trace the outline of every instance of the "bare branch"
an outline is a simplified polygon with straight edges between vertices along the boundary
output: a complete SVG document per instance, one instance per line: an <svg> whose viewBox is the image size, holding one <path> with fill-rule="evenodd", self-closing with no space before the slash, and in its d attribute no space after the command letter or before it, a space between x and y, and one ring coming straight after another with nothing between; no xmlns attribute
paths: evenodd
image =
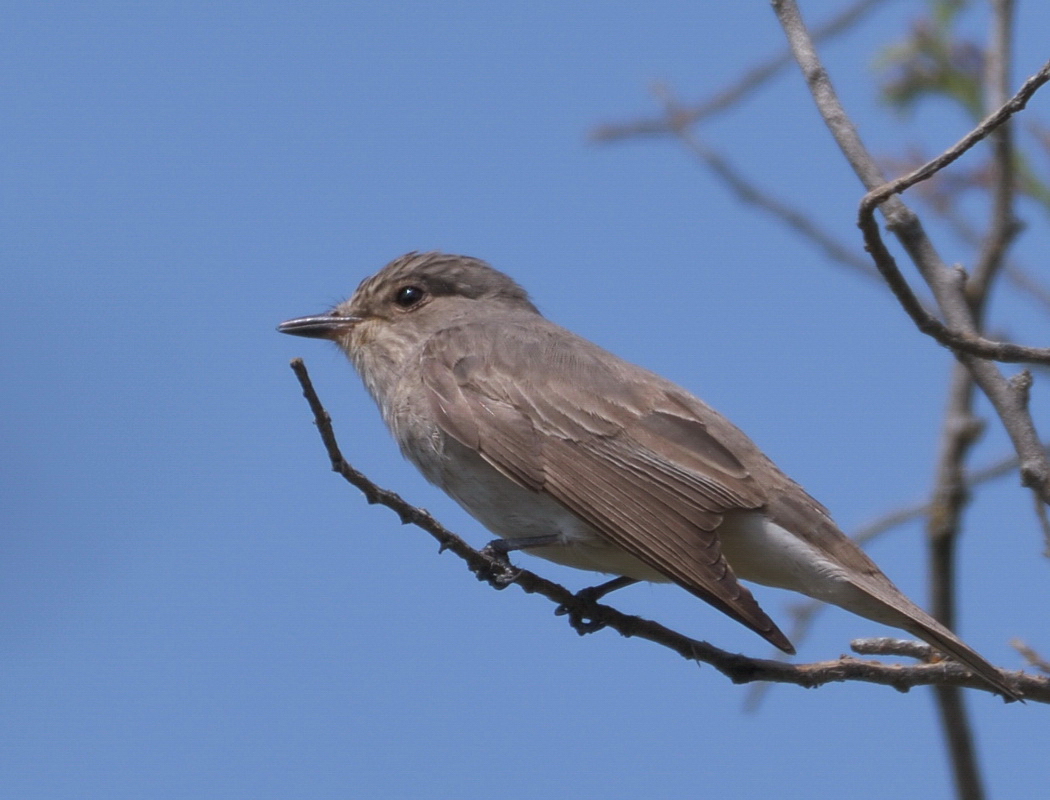
<svg viewBox="0 0 1050 800"><path fill-rule="evenodd" d="M772 5L787 36L791 50L826 125L854 171L869 190L886 182L882 173L861 142L858 132L839 101L827 73L816 52L813 40L802 19L794 0L773 0Z"/></svg>
<svg viewBox="0 0 1050 800"><path fill-rule="evenodd" d="M971 497L964 477L966 459L984 426L973 414L975 383L971 371L959 361L953 367L942 431L941 446L927 527L929 558L930 610L934 617L950 628L956 628L956 546L962 526L963 513ZM1013 214L1014 188L1010 126L1008 120L991 132L995 167L991 221L974 272L964 287L976 333L981 331L991 285L1004 263L1006 250L1020 228ZM951 760L957 795L964 800L982 800L985 793L970 720L961 691L954 687L934 687L941 725ZM986 53L985 102L989 111L1005 105L1008 100L1007 75L1011 51L1012 0L993 0L996 20L991 44Z"/></svg>
<svg viewBox="0 0 1050 800"><path fill-rule="evenodd" d="M985 795L983 778L981 774L970 720L961 691L958 687L939 685L933 687L937 698L938 711L951 761L954 782L957 795L961 800L982 800Z"/></svg>
<svg viewBox="0 0 1050 800"><path fill-rule="evenodd" d="M626 123L607 124L595 128L588 137L594 142L609 142L627 138L666 135L727 109L764 83L792 62L791 50L787 49L779 54L757 64L746 71L736 80L704 101L690 107L683 106L676 108L674 114L666 114L658 118L644 119ZM850 28L868 12L885 0L859 0L813 31L814 39L818 41L829 39Z"/></svg>
<svg viewBox="0 0 1050 800"><path fill-rule="evenodd" d="M973 414L974 375L959 361L953 367L947 408L942 429L942 444L933 494L934 511L928 516L927 535L929 550L931 614L952 630L956 627L956 546L962 526L963 513L970 500L964 476L966 458L984 426ZM1013 212L1014 193L1012 143L1008 120L991 132L995 165L992 218L978 262L965 289L976 331L981 331L990 288L1004 261L1006 250L1020 228ZM937 685L935 692L941 725L950 756L957 796L962 800L984 800L985 790L970 719L961 690L955 687ZM992 42L986 53L985 102L988 110L1003 106L1008 100L1007 74L1012 52L1012 0L991 0L995 13Z"/></svg>
<svg viewBox="0 0 1050 800"><path fill-rule="evenodd" d="M962 524L963 513L971 498L964 476L966 458L984 426L973 414L974 384L972 374L958 361L952 370L947 407L942 425L941 444L931 502L931 510L927 517L927 537L929 556L930 613L950 629L956 628L956 545ZM981 800L985 794L971 724L961 691L951 686L934 686L941 726L950 756L957 795L965 800ZM982 307L986 292L973 300L976 308Z"/></svg>
<svg viewBox="0 0 1050 800"><path fill-rule="evenodd" d="M1023 107L1038 88L1050 80L1050 61L1006 104L948 152L906 178L886 183L878 166L863 145L856 130L837 97L793 0L773 0L773 5L822 117L853 169L869 192L861 202L859 221L868 250L899 301L922 331L951 347L993 405L1021 458L1021 483L1037 491L1044 501L1050 503L1050 464L1043 453L1027 405L1027 388L1005 379L994 364L984 358L1050 363L1050 349L1028 348L1006 343L989 341L980 336L964 290L965 273L946 266L925 233L919 219L895 194L947 165ZM947 325L927 314L909 287L880 236L873 212L881 205L890 227L931 289Z"/></svg>
<svg viewBox="0 0 1050 800"><path fill-rule="evenodd" d="M1013 639L1010 644L1026 659L1031 666L1050 676L1050 661L1040 656L1035 650L1019 639Z"/></svg>
<svg viewBox="0 0 1050 800"><path fill-rule="evenodd" d="M966 459L984 426L973 414L974 375L959 361L952 370L947 407L942 428L941 445L932 500L933 509L927 518L931 614L952 630L956 627L956 546L962 527L963 513L971 498L964 477ZM994 182L991 221L976 265L965 287L975 330L980 333L992 283L1003 265L1007 248L1021 228L1014 216L1013 148L1010 125L1008 120L990 133L993 148ZM963 800L983 800L985 793L971 723L962 694L956 687L934 686L941 725L951 760L957 796ZM990 112L1005 105L1009 99L1007 81L1012 49L1012 0L992 0L996 18L985 61L985 108Z"/></svg>
<svg viewBox="0 0 1050 800"><path fill-rule="evenodd" d="M622 613L616 609L580 596L527 570L510 566L491 554L473 549L464 540L441 525L426 511L411 505L395 493L378 487L345 460L335 438L330 417L318 399L302 359L294 359L291 364L313 413L333 469L363 492L368 502L381 504L393 510L404 523L410 523L430 534L439 542L441 551L448 550L460 557L477 577L500 590L513 583L528 593L541 595L567 610L570 617L587 620L615 630L625 637L637 637L659 644L688 659L710 664L735 683L762 681L789 683L810 688L833 682L853 680L891 686L902 692L919 685L954 685L994 692L983 680L974 676L962 665L950 661L906 666L856 660L849 657L803 665L792 665L772 660L755 659L725 651L672 630L654 621ZM1025 699L1050 703L1050 680L1017 672L1005 674Z"/></svg>
<svg viewBox="0 0 1050 800"><path fill-rule="evenodd" d="M1033 348L1006 342L991 341L974 333L972 322L962 328L951 329L926 311L913 293L881 238L873 212L884 203L889 227L900 239L937 295L937 288L950 289L953 281L941 266L916 217L894 196L943 169L1021 110L1040 87L1050 80L1050 61L1040 71L1030 78L1014 96L951 148L912 172L893 181L882 182L871 189L861 202L858 218L868 252L873 256L877 267L905 310L921 331L958 352L1003 362L1026 362L1050 364L1050 348ZM1006 245L1016 233L1016 224L1012 216L1012 182L999 183L1000 224L982 256L980 282L987 283L986 273L991 265L997 267ZM947 317L954 304L949 297L937 297ZM851 145L851 153L862 147L857 138Z"/></svg>
<svg viewBox="0 0 1050 800"><path fill-rule="evenodd" d="M907 504L884 513L855 530L850 537L860 547L893 529L929 514L932 508L931 499ZM826 603L811 598L790 605L788 610L792 618L792 625L787 634L789 639L797 645L808 637L818 614L827 607ZM1019 467L1019 457L1015 454L1010 454L966 475L965 484L970 491L991 480L1008 475ZM754 710L761 702L769 688L769 684L755 683L749 692L744 706L749 710ZM773 659L786 660L787 656L774 652ZM1048 554L1050 554L1050 539L1048 539Z"/></svg>
<svg viewBox="0 0 1050 800"><path fill-rule="evenodd" d="M1034 94L1050 80L1050 60L1041 69L1025 81L1021 88L1007 101L955 144L940 155L908 174L889 182L880 182L870 187L869 194L865 199L865 205L878 206L893 195L899 194L919 182L925 180L952 163L1006 122L1015 114L1024 109ZM778 2L788 2L791 0L778 0Z"/></svg>
<svg viewBox="0 0 1050 800"><path fill-rule="evenodd" d="M1015 183L1013 136L1011 121L1007 119L990 133L993 155L992 220L979 257L969 279L966 289L979 325L991 283L1004 265L1006 250L1022 228L1014 213ZM985 57L985 106L988 113L1005 106L1009 100L1009 66L1012 62L1012 38L1013 0L992 0L994 19L992 38Z"/></svg>
<svg viewBox="0 0 1050 800"><path fill-rule="evenodd" d="M768 194L747 179L721 155L704 145L688 127L683 125L675 128L674 132L684 147L726 184L739 200L757 207L778 219L804 238L813 243L827 258L869 278L879 280L879 284L883 285L878 272L867 259L837 241L805 214ZM660 94L665 106L668 119L680 117L673 97L664 89Z"/></svg>
<svg viewBox="0 0 1050 800"><path fill-rule="evenodd" d="M1039 281L1023 266L1011 260L1006 260L1001 269L1002 274L1008 283L1024 297L1038 305L1044 313L1050 312L1050 288ZM946 221L961 240L970 246L984 250L986 246L985 241L962 216L951 209L934 202L931 207L935 214Z"/></svg>
<svg viewBox="0 0 1050 800"><path fill-rule="evenodd" d="M973 415L974 384L971 374L962 364L956 364L952 372L948 401L942 425L941 442L932 495L927 516L927 536L930 554L930 613L948 628L955 628L955 544L961 528L963 512L969 501L970 493L965 477L965 465L967 455L983 429L983 424Z"/></svg>
<svg viewBox="0 0 1050 800"><path fill-rule="evenodd" d="M912 658L922 661L936 660L939 656L936 650L924 642L892 637L872 637L851 641L851 649L855 652L862 655L887 655Z"/></svg>

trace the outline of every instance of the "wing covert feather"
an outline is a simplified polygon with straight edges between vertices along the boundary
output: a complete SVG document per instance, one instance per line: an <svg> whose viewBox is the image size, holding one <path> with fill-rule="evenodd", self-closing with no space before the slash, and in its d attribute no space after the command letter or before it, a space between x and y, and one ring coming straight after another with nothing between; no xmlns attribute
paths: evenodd
<svg viewBox="0 0 1050 800"><path fill-rule="evenodd" d="M431 406L443 431L479 453L495 469L528 489L548 493L605 538L780 647L794 652L788 640L738 581L723 556L716 530L726 512L760 507L766 500L741 461L688 407L677 387L544 320L544 325L503 325L497 332L478 322L446 329L431 338L423 354L423 374ZM520 364L534 365L524 377Z"/></svg>

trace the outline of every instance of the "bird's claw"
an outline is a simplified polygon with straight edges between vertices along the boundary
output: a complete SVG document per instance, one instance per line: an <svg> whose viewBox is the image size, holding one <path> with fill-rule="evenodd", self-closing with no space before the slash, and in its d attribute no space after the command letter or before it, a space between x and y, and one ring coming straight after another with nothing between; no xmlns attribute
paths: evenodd
<svg viewBox="0 0 1050 800"><path fill-rule="evenodd" d="M480 552L485 561L473 570L479 580L485 581L498 590L502 590L514 582L520 574L521 570L513 566L508 559L506 550L498 546L499 539L485 546Z"/></svg>
<svg viewBox="0 0 1050 800"><path fill-rule="evenodd" d="M565 604L561 604L555 610L555 616L569 616L569 623L577 633L581 636L596 632L606 627L606 623L595 619L587 613L571 609ZM598 591L601 587L587 587L574 594L574 598L580 603L592 606L605 593Z"/></svg>

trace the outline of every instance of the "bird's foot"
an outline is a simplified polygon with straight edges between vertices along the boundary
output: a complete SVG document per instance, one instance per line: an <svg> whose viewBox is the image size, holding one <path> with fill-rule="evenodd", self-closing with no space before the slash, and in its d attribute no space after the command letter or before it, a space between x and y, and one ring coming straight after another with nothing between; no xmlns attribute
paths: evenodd
<svg viewBox="0 0 1050 800"><path fill-rule="evenodd" d="M600 586L585 588L574 594L574 599L579 602L572 605L580 604L591 607L590 609L572 608L565 604L559 605L554 612L556 616L568 616L569 625L581 636L599 631L607 625L602 621L593 617L593 606L603 593L598 592Z"/></svg>
<svg viewBox="0 0 1050 800"><path fill-rule="evenodd" d="M484 558L483 562L473 567L473 571L479 580L485 581L498 590L502 590L514 582L520 574L521 570L515 567L509 560L507 553L510 548L506 547L506 541L498 538L485 546L480 552Z"/></svg>
<svg viewBox="0 0 1050 800"><path fill-rule="evenodd" d="M559 605L554 612L559 616L568 616L570 625L582 636L600 630L606 626L605 622L595 618L593 606L603 597L613 591L635 583L635 579L620 577L599 585L585 588L575 593L574 598L581 604L592 607L588 609L571 609L565 604Z"/></svg>

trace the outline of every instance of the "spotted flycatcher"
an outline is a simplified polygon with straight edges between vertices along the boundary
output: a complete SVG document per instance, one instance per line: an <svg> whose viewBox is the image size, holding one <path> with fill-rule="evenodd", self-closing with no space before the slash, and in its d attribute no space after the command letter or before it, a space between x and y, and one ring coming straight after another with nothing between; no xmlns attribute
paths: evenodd
<svg viewBox="0 0 1050 800"><path fill-rule="evenodd" d="M478 259L432 252L403 255L360 284L353 297L325 315L288 320L279 327L283 333L334 340L354 364L404 454L420 471L499 537L499 550L520 550L561 564L637 580L674 582L789 653L795 648L738 579L796 591L915 635L958 660L1006 696L1017 697L998 670L900 592L867 555L839 530L826 510L766 457L743 432L683 388L616 356L542 317L518 283Z"/></svg>

